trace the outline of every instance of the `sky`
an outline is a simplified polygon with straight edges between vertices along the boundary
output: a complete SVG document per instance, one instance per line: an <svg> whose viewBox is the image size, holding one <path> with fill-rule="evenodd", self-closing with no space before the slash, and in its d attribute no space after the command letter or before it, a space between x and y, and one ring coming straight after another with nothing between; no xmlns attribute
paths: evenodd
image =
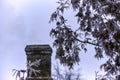
<svg viewBox="0 0 120 80"><path fill-rule="evenodd" d="M25 45L38 44L48 44L53 48L52 45L53 40L49 35L50 30L56 25L47 23L49 22L50 15L55 11L57 5L56 1L58 0L21 0L0 0L0 45L0 64L0 80L14 80L12 74L12 69L26 69L26 57L24 49L27 46ZM94 80L95 76L95 71L98 71L99 69L99 65L105 61L104 59L99 61L96 59L94 57L95 51L94 53L93 47L89 45L88 48L89 49L87 53L81 52L80 51L80 55L81 61L79 65L80 69L81 77L85 79L83 80ZM70 15L70 13L66 15L71 19L70 23L73 25L76 25L71 16L72 12ZM52 64L55 64L54 56L55 52L55 49L53 49L53 53L52 58Z"/></svg>

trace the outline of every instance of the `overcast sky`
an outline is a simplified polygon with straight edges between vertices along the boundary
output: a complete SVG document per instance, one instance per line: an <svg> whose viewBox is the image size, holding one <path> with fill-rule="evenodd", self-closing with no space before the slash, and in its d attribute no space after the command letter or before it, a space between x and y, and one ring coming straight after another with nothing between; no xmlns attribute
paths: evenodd
<svg viewBox="0 0 120 80"><path fill-rule="evenodd" d="M0 45L0 66L0 80L13 80L12 75L12 69L26 69L26 57L24 49L26 45L33 44L49 44L52 48L52 39L49 35L49 33L52 27L56 25L50 24L48 22L51 14L55 9L57 4L56 3L57 0L16 0L0 0ZM79 67L80 65L80 70L83 78L86 80L94 80L95 76L95 71L98 71L100 63L104 61L104 60L99 61L94 58L94 51L90 45L87 53L82 52L80 53L81 61ZM72 25L76 25L75 22L74 22L71 20ZM66 14L71 17L72 20L72 18L70 13ZM54 60L54 54L52 57L52 60ZM56 62L52 61L54 65L54 63ZM55 51L52 53L55 54Z"/></svg>

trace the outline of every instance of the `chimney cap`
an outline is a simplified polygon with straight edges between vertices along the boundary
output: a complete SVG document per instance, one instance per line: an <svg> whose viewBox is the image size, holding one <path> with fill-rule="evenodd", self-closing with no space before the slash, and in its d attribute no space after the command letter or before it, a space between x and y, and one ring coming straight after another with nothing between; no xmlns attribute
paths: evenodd
<svg viewBox="0 0 120 80"><path fill-rule="evenodd" d="M25 48L26 54L33 54L40 52L38 53L50 54L50 56L52 52L52 48L48 45L27 45ZM31 52L32 53L30 53L30 52Z"/></svg>

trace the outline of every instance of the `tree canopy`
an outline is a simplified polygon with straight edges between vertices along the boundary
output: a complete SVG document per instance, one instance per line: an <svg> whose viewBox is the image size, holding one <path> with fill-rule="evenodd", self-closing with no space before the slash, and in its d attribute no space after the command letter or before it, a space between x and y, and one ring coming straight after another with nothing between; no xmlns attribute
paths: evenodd
<svg viewBox="0 0 120 80"><path fill-rule="evenodd" d="M88 44L93 45L96 52L95 57L95 58L100 59L104 57L104 55L108 57L108 60L103 64L101 66L104 70L111 74L115 74L120 73L120 1L118 0L58 0L58 5L55 11L55 12L52 13L50 20L50 22L54 22L53 21L56 23L56 27L51 30L50 35L51 36L54 38L53 46L57 47L56 48L56 58L58 58L60 60L61 64L67 65L70 69L71 68L77 63L80 61L79 54L80 51L83 50L86 52L87 50L86 45ZM65 19L64 12L70 9L73 9L74 13L75 13L76 21L74 21L78 23L77 29L73 31L73 27L75 26L71 26L67 23L68 19L66 17Z"/></svg>

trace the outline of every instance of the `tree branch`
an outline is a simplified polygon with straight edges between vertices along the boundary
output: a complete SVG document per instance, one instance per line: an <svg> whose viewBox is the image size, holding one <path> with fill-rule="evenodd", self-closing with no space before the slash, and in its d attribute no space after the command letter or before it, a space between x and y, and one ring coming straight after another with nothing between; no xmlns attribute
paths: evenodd
<svg viewBox="0 0 120 80"><path fill-rule="evenodd" d="M96 46L101 46L99 44L90 42L88 41L84 41L77 39L76 40L82 43L86 43Z"/></svg>

